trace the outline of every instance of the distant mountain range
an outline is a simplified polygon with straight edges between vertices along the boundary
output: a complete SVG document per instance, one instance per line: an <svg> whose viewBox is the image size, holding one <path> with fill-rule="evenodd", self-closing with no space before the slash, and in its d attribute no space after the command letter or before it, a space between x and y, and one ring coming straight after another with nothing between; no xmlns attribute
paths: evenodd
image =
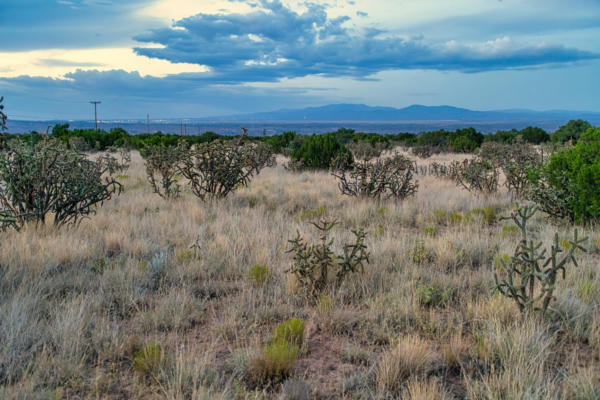
<svg viewBox="0 0 600 400"><path fill-rule="evenodd" d="M532 124L543 121L567 121L571 119L585 119L594 124L600 123L600 112L586 112L557 110L549 111L515 110L475 111L463 108L448 106L432 106L414 105L400 109L389 107L375 107L362 104L334 104L324 106L299 109L284 109L275 111L206 118L198 119L205 121L310 121L326 121L330 122L351 121L361 122L428 121L498 122L518 122L531 121Z"/></svg>
<svg viewBox="0 0 600 400"><path fill-rule="evenodd" d="M354 129L363 132L374 132L382 134L405 132L419 132L442 129L452 130L471 126L485 133L495 132L499 130L521 129L527 126L537 126L551 132L572 119L584 119L594 125L600 125L600 112L586 112L557 110L549 111L514 110L477 111L449 106L432 106L414 105L400 109L389 107L374 107L361 104L336 104L298 109L285 109L276 111L201 118L151 120L149 128L145 120L99 120L99 128L106 130L120 126L131 133L139 133L161 131L167 133L199 134L208 131L223 134L238 134L242 125L249 129L251 135L273 134L291 130L305 134L330 132L342 127ZM45 132L48 126L68 122L72 128L90 129L94 127L94 121L21 121L9 119L8 127L10 132L28 132L32 131Z"/></svg>

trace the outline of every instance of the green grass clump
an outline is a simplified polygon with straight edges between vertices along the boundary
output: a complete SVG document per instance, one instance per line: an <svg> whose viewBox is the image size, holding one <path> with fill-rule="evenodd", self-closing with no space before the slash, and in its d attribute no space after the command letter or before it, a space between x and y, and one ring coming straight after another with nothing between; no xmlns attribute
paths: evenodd
<svg viewBox="0 0 600 400"><path fill-rule="evenodd" d="M509 264L510 262L510 257L508 254L504 253L502 254L498 254L494 257L493 262L494 269L497 271L503 271L505 270L505 266Z"/></svg>
<svg viewBox="0 0 600 400"><path fill-rule="evenodd" d="M417 287L417 295L419 303L423 306L427 307L431 307L446 306L452 300L453 294L450 289L442 289L433 287L429 285L424 284Z"/></svg>
<svg viewBox="0 0 600 400"><path fill-rule="evenodd" d="M464 221L463 220L464 217L462 213L461 212L457 212L455 213L451 213L449 217L450 223L453 224L459 224Z"/></svg>
<svg viewBox="0 0 600 400"><path fill-rule="evenodd" d="M427 250L424 243L420 241L415 244L415 246L409 251L409 259L413 262L417 264L423 264L431 262L435 259L434 255Z"/></svg>
<svg viewBox="0 0 600 400"><path fill-rule="evenodd" d="M294 364L298 357L298 346L291 344L284 340L271 342L263 347L261 355L251 361L248 366L247 374L247 378L251 386L258 387L277 384L283 381L291 375Z"/></svg>
<svg viewBox="0 0 600 400"><path fill-rule="evenodd" d="M187 263L193 259L194 257L194 252L190 249L178 249L176 252L176 259L179 264L183 264Z"/></svg>
<svg viewBox="0 0 600 400"><path fill-rule="evenodd" d="M438 231L437 227L433 226L429 226L431 227L426 227L424 230L424 234L427 236L436 236Z"/></svg>
<svg viewBox="0 0 600 400"><path fill-rule="evenodd" d="M310 221L324 216L327 212L327 210L325 206L321 206L316 209L303 210L300 214L297 219L299 222L304 221Z"/></svg>
<svg viewBox="0 0 600 400"><path fill-rule="evenodd" d="M270 278L271 274L266 265L259 265L257 264L250 268L249 275L250 279L255 286L261 286L267 283Z"/></svg>
<svg viewBox="0 0 600 400"><path fill-rule="evenodd" d="M497 218L495 209L494 209L490 207L484 207L482 208L478 208L471 210L471 214L475 216L479 216L481 218L482 222L488 225L493 225L496 221Z"/></svg>
<svg viewBox="0 0 600 400"><path fill-rule="evenodd" d="M316 307L319 312L320 313L325 315L330 313L333 309L333 302L331 298L331 297L325 295L321 295L317 301Z"/></svg>
<svg viewBox="0 0 600 400"><path fill-rule="evenodd" d="M273 335L272 342L279 342L284 341L288 342L293 345L301 347L304 339L305 323L302 319L294 318L282 323L275 328Z"/></svg>
<svg viewBox="0 0 600 400"><path fill-rule="evenodd" d="M388 208L381 206L383 207L378 208L377 210L377 214L381 216L383 216L387 214L388 212Z"/></svg>
<svg viewBox="0 0 600 400"><path fill-rule="evenodd" d="M598 287L593 281L589 279L585 279L579 286L577 291L578 297L585 301L589 303L593 300L596 295L598 291Z"/></svg>
<svg viewBox="0 0 600 400"><path fill-rule="evenodd" d="M434 211L434 221L438 224L445 224L447 220L448 216L448 212L445 210L439 209Z"/></svg>
<svg viewBox="0 0 600 400"><path fill-rule="evenodd" d="M132 369L144 379L149 379L157 376L165 362L165 352L160 344L156 343L150 344L135 352L132 362Z"/></svg>
<svg viewBox="0 0 600 400"><path fill-rule="evenodd" d="M517 236L518 232L518 228L516 226L510 225L504 225L502 229L502 236L505 238L509 237L513 237Z"/></svg>

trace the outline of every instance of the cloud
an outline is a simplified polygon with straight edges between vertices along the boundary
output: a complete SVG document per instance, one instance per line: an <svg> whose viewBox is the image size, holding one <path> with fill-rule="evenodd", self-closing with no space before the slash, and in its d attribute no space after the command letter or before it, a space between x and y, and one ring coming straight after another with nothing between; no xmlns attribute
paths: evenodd
<svg viewBox="0 0 600 400"><path fill-rule="evenodd" d="M348 16L328 17L326 5L306 3L304 12L296 12L278 0L257 0L253 11L248 13L208 14L202 13L174 22L172 27L155 29L135 37L138 42L162 45L151 48L141 46L134 49L138 54L178 63L183 62L207 66L211 70L202 78L208 82L227 84L242 82L266 82L312 75L365 79L381 71L418 69L469 72L476 72L562 65L600 58L600 54L552 43L522 43L505 36L496 40L480 43L450 42L430 42L421 37L399 37L387 31L370 28L354 28Z"/></svg>
<svg viewBox="0 0 600 400"><path fill-rule="evenodd" d="M102 71L92 70L78 70L67 74L64 79L42 77L22 76L10 78L0 78L0 93L6 96L5 104L13 113L9 115L12 119L71 118L87 118L89 114L89 100L97 99L102 101L103 115L110 118L141 118L148 112L157 118L198 117L257 111L273 108L273 104L284 104L291 106L303 106L323 100L306 92L311 88L265 88L242 85L230 85L224 86L208 84L194 73L169 75L165 77L142 76L137 72L128 72L121 70ZM31 115L31 110L40 110L35 115Z"/></svg>
<svg viewBox="0 0 600 400"><path fill-rule="evenodd" d="M82 62L67 60L52 58L42 58L38 60L38 65L46 67L99 67L104 66L104 64L93 62Z"/></svg>

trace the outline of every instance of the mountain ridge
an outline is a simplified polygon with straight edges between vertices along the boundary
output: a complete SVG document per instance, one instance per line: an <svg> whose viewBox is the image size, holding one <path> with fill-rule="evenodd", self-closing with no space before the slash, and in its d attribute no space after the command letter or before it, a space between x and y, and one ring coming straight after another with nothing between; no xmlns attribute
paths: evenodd
<svg viewBox="0 0 600 400"><path fill-rule="evenodd" d="M529 120L533 122L543 120L593 119L592 123L600 123L600 112L559 110L541 111L522 109L498 110L479 111L447 105L433 106L428 106L416 104L401 108L349 103L340 103L321 106L293 109L288 108L265 112L237 114L193 119L200 121L335 121L384 121L388 122L397 121L458 121L487 122L514 120Z"/></svg>

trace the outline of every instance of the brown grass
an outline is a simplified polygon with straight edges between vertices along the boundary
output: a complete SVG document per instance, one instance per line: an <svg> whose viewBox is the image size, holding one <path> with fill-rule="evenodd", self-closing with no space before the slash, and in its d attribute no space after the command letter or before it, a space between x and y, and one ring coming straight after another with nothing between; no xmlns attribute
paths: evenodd
<svg viewBox="0 0 600 400"><path fill-rule="evenodd" d="M390 398L549 399L598 398L600 376L600 283L597 230L586 228L591 253L580 255L580 267L568 270L566 280L559 282L554 310L547 318L529 317L522 322L513 303L493 293L493 258L500 253L511 253L518 239L501 233L504 222L489 225L477 218L452 221L437 210L468 216L473 209L492 206L505 215L512 205L508 193L477 197L456 187L452 182L421 176L419 193L404 202L358 200L340 195L335 180L325 172L290 173L281 167L265 169L250 185L218 203L202 203L185 190L181 199L167 202L154 194L147 183L142 160L136 152L124 182L125 193L97 209L97 215L77 226L55 231L52 227L0 233L0 398L61 398L274 399L299 390L313 398L377 399ZM351 276L338 291L325 293L322 301L313 306L297 293L297 283L286 273L291 261L285 249L297 230L308 239L317 240L309 221L322 216L339 219L340 224L330 233L336 244L351 241L350 228L365 227L371 260L363 276ZM245 384L245 378L276 325L293 317L303 318L311 329L288 382L257 389ZM150 380L141 378L131 365L136 351L151 343L159 343L166 355ZM540 214L533 227L537 237L549 244L555 231L568 234L570 227L553 225ZM443 303L424 305L419 300L418 288L426 284L449 295ZM248 275L249 267L266 264L272 276L264 285L255 285ZM437 155L431 160L450 161L454 155ZM415 260L414 249L421 249L426 257ZM425 234L426 227L436 227L435 234Z"/></svg>

